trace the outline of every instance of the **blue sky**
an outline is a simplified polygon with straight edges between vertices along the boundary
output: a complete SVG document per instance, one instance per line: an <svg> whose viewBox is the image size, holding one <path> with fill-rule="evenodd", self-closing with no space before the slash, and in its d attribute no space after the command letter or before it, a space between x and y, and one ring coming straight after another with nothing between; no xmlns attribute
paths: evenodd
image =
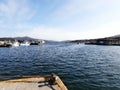
<svg viewBox="0 0 120 90"><path fill-rule="evenodd" d="M120 0L0 0L0 37L9 37L24 36L28 36L41 39L54 40L69 40L82 39L97 38L111 36L118 34L120 34Z"/></svg>

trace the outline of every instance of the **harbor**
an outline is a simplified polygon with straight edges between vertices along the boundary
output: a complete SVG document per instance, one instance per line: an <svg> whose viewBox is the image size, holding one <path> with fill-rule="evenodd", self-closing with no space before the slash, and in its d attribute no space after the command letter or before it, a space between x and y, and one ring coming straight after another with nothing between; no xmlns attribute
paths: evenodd
<svg viewBox="0 0 120 90"><path fill-rule="evenodd" d="M16 48L0 48L0 77L0 86L0 90L88 90L101 90L106 88L109 90L115 90L113 89L119 90L120 88L120 82L119 76L120 64L119 60L120 56L120 47L118 46L109 46L108 48L107 44L105 47L98 45L100 46L93 44L94 45L77 44L72 42L62 43L63 42L55 43L47 43L45 42L41 44L32 41L26 40L23 42L18 40L12 41L10 43L9 39L8 41L1 41L1 45L8 44L14 44L17 46L11 46ZM51 72L55 73L59 76L57 76L58 80L53 79L51 74L50 76ZM51 83L51 80L55 80L57 83L55 84ZM102 40L98 41L103 44ZM17 77L13 78L16 74ZM44 45L42 46L39 45ZM15 47L20 47L18 48Z"/></svg>
<svg viewBox="0 0 120 90"><path fill-rule="evenodd" d="M0 48L0 76L44 76L48 75L48 76L52 73L54 73L59 76L62 81L66 87L70 90L103 90L107 88L109 90L115 90L113 89L119 90L120 88L120 77L119 79L120 73L120 47L118 46L114 46L88 45L72 43L58 43L54 44L49 43L45 43L43 46L35 45L27 46L23 46L12 48ZM3 82L3 80L19 79L21 78L9 78L5 77L4 79L0 78ZM37 85L41 85L38 82ZM31 83L33 86L32 82Z"/></svg>
<svg viewBox="0 0 120 90"><path fill-rule="evenodd" d="M0 90L120 90L120 0L0 0Z"/></svg>

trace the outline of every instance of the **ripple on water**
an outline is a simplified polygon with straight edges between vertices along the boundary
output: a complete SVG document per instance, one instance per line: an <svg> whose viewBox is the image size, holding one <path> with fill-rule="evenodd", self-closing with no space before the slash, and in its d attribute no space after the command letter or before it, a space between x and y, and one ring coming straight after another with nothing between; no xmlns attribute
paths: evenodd
<svg viewBox="0 0 120 90"><path fill-rule="evenodd" d="M62 79L67 86L68 86L69 90L120 90L120 51L120 47L116 46L115 47L111 46L106 46L86 45L68 44L63 43L65 44L59 43L61 44L51 44L53 45L48 44L41 46L20 47L14 48L0 48L0 75L44 75L54 73L58 74Z"/></svg>

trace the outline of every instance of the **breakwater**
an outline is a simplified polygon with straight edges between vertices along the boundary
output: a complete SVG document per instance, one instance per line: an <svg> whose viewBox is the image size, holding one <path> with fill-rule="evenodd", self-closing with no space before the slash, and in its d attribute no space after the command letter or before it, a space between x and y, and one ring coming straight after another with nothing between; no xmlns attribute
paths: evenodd
<svg viewBox="0 0 120 90"><path fill-rule="evenodd" d="M103 38L99 39L94 39L84 40L80 40L70 41L73 43L79 43L77 44L82 43L89 45L115 45L120 46L120 38Z"/></svg>

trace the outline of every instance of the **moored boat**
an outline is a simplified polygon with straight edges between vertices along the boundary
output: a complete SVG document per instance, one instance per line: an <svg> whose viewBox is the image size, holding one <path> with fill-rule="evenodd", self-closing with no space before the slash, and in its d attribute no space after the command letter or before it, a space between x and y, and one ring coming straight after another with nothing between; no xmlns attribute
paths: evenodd
<svg viewBox="0 0 120 90"><path fill-rule="evenodd" d="M68 90L67 88L59 77L54 74L50 75L52 76L25 76L21 77L18 79L9 80L5 81L0 81L0 90Z"/></svg>
<svg viewBox="0 0 120 90"><path fill-rule="evenodd" d="M21 45L20 44L18 41L15 41L12 45L13 47L17 47Z"/></svg>
<svg viewBox="0 0 120 90"><path fill-rule="evenodd" d="M0 45L0 47L11 47L11 44L2 44L4 45Z"/></svg>
<svg viewBox="0 0 120 90"><path fill-rule="evenodd" d="M39 43L39 45L45 44L45 41L44 40L40 40Z"/></svg>
<svg viewBox="0 0 120 90"><path fill-rule="evenodd" d="M26 41L27 42L21 43L20 42L20 46L30 46L30 43Z"/></svg>
<svg viewBox="0 0 120 90"><path fill-rule="evenodd" d="M12 44L8 41L0 41L0 47L11 47Z"/></svg>

